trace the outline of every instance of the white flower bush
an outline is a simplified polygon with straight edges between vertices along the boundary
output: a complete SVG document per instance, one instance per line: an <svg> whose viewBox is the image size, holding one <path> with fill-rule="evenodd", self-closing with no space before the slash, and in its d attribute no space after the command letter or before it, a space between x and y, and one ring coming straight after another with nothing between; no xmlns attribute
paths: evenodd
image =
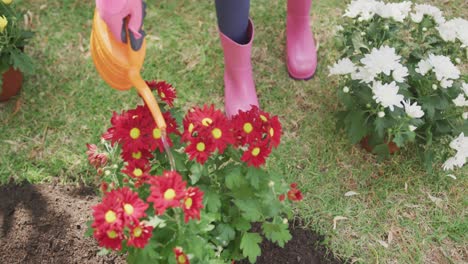
<svg viewBox="0 0 468 264"><path fill-rule="evenodd" d="M468 55L468 21L461 18L446 18L439 8L426 4L414 4L409 1L394 3L372 0L354 0L348 6L344 14L343 24L339 26L335 42L341 54L337 62L329 67L329 75L339 77L338 96L344 109L338 115L338 123L346 132L351 142L356 143L364 139L372 145L375 153L384 156L390 153L388 143L394 142L400 149L414 142L428 169L432 168L433 158L443 150L436 153L434 144L438 144L451 137L456 138L449 146L458 153L444 163L443 168L448 170L463 166L467 158L467 138L463 136L468 134L468 76L466 72Z"/></svg>

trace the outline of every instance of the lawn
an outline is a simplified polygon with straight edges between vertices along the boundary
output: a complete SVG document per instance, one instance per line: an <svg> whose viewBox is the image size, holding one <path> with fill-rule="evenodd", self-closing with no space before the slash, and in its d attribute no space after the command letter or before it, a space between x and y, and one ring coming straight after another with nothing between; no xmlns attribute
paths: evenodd
<svg viewBox="0 0 468 264"><path fill-rule="evenodd" d="M334 0L314 1L313 28L320 43L318 71L314 79L304 82L289 79L284 62L285 28L285 1L253 0L251 14L256 26L253 56L255 78L262 108L280 116L284 129L283 143L274 153L268 164L270 168L280 171L291 181L297 181L304 192L305 199L297 208L297 214L304 219L307 226L323 234L328 248L340 257L361 263L460 263L468 261L467 185L467 168L453 172L455 180L439 169L443 161L440 157L433 173L427 173L410 147L386 161L380 162L359 147L350 145L341 131L336 131L334 115L339 108L335 95L334 80L329 78L327 68L337 57L333 44L333 32L348 1ZM37 34L26 52L34 57L37 67L35 75L27 77L21 95L6 103L0 104L0 183L25 181L34 183L56 181L63 183L92 184L95 177L86 160L85 143L98 141L101 133L108 127L111 111L134 107L139 100L134 91L118 92L111 89L100 79L92 63L89 48L89 40L94 1L60 0L18 0L30 13L31 25ZM222 107L223 93L223 59L218 37L213 1L203 0L167 1L149 1L145 28L148 34L148 52L143 74L146 79L165 79L176 87L179 95L177 104L183 108L206 103ZM448 14L468 18L468 6L465 0L433 1ZM344 196L349 191L360 193L353 196ZM334 221L337 216L347 218L342 220Z"/></svg>

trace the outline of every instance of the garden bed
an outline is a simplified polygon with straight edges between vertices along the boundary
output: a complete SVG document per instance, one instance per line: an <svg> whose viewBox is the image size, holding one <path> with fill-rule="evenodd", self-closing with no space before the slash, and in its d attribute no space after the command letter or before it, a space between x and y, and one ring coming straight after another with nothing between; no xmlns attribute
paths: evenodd
<svg viewBox="0 0 468 264"><path fill-rule="evenodd" d="M0 236L0 263L112 263L125 263L123 258L113 254L106 256L97 256L98 248L94 239L85 237L86 223L91 217L90 207L98 202L98 198L90 188L53 185L7 185L0 187ZM271 243L262 243L263 255L259 258L257 263L279 263L283 264L304 263L342 263L332 257L330 252L322 246L318 246L322 240L321 236L291 224L291 231L293 238L283 249Z"/></svg>

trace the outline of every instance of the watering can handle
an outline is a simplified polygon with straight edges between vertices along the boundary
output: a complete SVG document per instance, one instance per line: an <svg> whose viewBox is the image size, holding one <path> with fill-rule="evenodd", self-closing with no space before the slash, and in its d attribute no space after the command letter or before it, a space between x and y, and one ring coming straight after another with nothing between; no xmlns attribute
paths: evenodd
<svg viewBox="0 0 468 264"><path fill-rule="evenodd" d="M156 123L157 127L162 130L166 130L167 126L160 109L156 100L150 89L142 78L138 70L132 68L129 72L129 77L138 92L145 102L151 113Z"/></svg>

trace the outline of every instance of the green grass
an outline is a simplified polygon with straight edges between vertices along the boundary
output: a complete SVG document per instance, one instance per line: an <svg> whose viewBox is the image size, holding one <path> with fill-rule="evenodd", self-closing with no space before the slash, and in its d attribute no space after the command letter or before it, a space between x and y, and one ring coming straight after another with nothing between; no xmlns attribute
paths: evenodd
<svg viewBox="0 0 468 264"><path fill-rule="evenodd" d="M328 247L339 256L362 263L461 263L468 260L467 235L468 231L467 214L467 169L456 171L457 181L438 170L431 174L426 173L411 149L380 163L371 155L348 143L342 133L335 130L334 114L338 108L335 95L334 80L327 77L327 67L337 58L332 43L333 30L339 20L345 4L342 0L315 1L313 14L314 22L313 28L320 43L319 57L320 63L315 79L307 82L289 80L284 63L285 27L285 1L254 0L252 4L252 16L257 27L253 53L254 71L261 105L266 110L281 116L285 133L283 143L270 160L269 167L283 172L289 180L299 182L306 198L297 208L298 213L312 229L324 234ZM37 183L57 180L64 183L92 182L94 174L87 164L85 153L85 143L98 141L101 133L108 127L111 111L133 107L139 100L134 92L117 92L107 87L97 74L91 60L88 46L93 10L93 1L64 0L60 1L17 1L33 13L33 25L38 34L26 51L36 59L37 69L35 76L28 76L21 95L8 103L0 104L0 184L11 180ZM214 9L211 1L190 0L176 1L149 1L149 9L145 27L149 35L144 77L164 79L174 84L179 94L178 105L185 108L198 104L213 103L222 108L223 88L223 59L217 33ZM466 0L439 2L440 7L457 16L467 17ZM333 220L337 215L349 218L338 222L333 230ZM387 249L379 241L388 241L389 233L393 238ZM359 192L358 196L344 197L347 191ZM429 195L442 199L437 204L431 200Z"/></svg>

